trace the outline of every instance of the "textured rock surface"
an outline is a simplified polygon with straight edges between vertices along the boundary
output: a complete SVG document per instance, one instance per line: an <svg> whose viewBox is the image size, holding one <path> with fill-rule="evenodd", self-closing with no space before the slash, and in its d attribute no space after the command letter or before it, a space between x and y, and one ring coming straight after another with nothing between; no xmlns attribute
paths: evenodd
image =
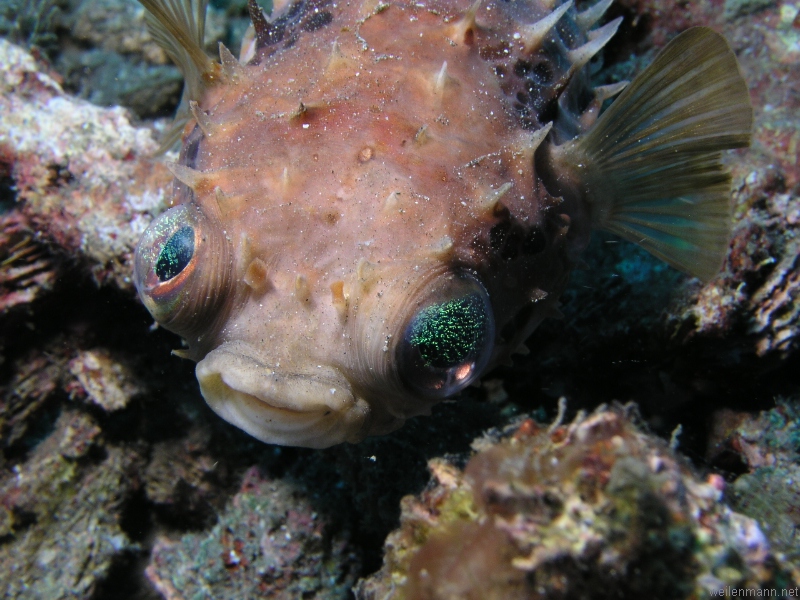
<svg viewBox="0 0 800 600"><path fill-rule="evenodd" d="M91 402L108 411L123 409L134 396L143 390L136 384L135 378L128 367L114 359L107 350L100 349L80 352L68 365L70 373L76 378L76 384L71 385L70 394L87 398Z"/></svg>
<svg viewBox="0 0 800 600"><path fill-rule="evenodd" d="M140 235L153 215L165 208L172 178L163 165L149 158L158 148L151 129L133 127L126 110L119 108L104 109L65 95L58 83L21 48L0 39L0 64L4 69L0 109L5 117L0 122L0 162L13 180L20 211L37 234L37 241L57 246L60 252L83 263L91 272L98 283L114 282L120 288L130 288L131 255Z"/></svg>
<svg viewBox="0 0 800 600"><path fill-rule="evenodd" d="M637 430L622 407L577 417L570 425L543 428L529 419L509 438L498 442L487 439L476 441L477 452L462 471L441 459L429 463L434 479L421 496L404 498L400 528L387 537L385 563L379 574L360 582L356 594L359 599L400 598L416 599L459 598L605 598L610 597L701 598L730 586L738 588L778 587L792 576L776 558L756 521L734 512L720 502L722 479L713 475L706 483L696 478L663 441Z"/></svg>
<svg viewBox="0 0 800 600"><path fill-rule="evenodd" d="M775 408L758 414L755 418L747 413L725 409L718 411L714 416L714 428L708 444L707 457L733 469L745 468L746 472L736 478L727 491L728 500L739 511L758 520L776 548L796 563L800 555L800 429L800 402L796 397L791 399L779 399Z"/></svg>
<svg viewBox="0 0 800 600"><path fill-rule="evenodd" d="M5 541L0 546L0 559L4 566L0 578L0 588L6 598L88 598L109 572L113 561L122 554L135 551L135 547L120 526L121 505L137 484L134 474L140 458L122 448L108 448L102 457L95 454L100 428L88 415L66 410L57 420L53 431L22 465L16 465L0 478L0 533Z"/></svg>
<svg viewBox="0 0 800 600"><path fill-rule="evenodd" d="M301 493L288 483L265 478L256 467L244 474L241 490L231 499L229 506L220 515L220 520L210 531L186 535L178 540L161 537L156 541L146 575L166 600L273 597L327 599L347 598L359 567L358 556L348 554L348 544L341 537L332 535L328 524L314 510Z"/></svg>

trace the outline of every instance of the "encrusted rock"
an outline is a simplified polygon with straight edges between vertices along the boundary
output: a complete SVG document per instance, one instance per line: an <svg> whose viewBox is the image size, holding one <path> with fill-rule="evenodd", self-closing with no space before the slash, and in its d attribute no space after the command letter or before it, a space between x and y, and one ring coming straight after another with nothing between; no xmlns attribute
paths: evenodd
<svg viewBox="0 0 800 600"><path fill-rule="evenodd" d="M435 479L420 497L405 497L400 528L388 536L383 569L357 586L357 597L363 600L388 597L414 599L474 598L579 599L618 597L678 598L703 597L726 587L773 587L788 576L755 520L734 512L720 501L724 484L719 476L700 480L664 442L636 428L625 408L617 407L579 416L565 427L556 424L544 429L531 420L524 421L514 434L496 443L486 440L463 472L439 459L429 464Z"/></svg>
<svg viewBox="0 0 800 600"><path fill-rule="evenodd" d="M41 410L59 389L65 379L67 359L59 352L42 352L33 350L11 363L12 375L7 386L0 386L0 440L5 448L15 443L31 429L35 429ZM54 349L58 348L59 344L53 344Z"/></svg>
<svg viewBox="0 0 800 600"><path fill-rule="evenodd" d="M757 415L728 409L718 411L714 416L714 427L707 451L707 459L725 466L732 465L731 455L737 457L748 471L738 477L726 491L727 498L737 510L759 521L774 547L795 564L795 578L800 581L800 399L795 397L788 399L778 399L776 407Z"/></svg>
<svg viewBox="0 0 800 600"><path fill-rule="evenodd" d="M0 121L0 160L14 179L19 209L40 235L43 242L48 242L90 270L98 283L112 282L124 289L131 288L132 253L138 239L154 214L165 208L172 177L163 165L150 158L158 148L151 129L133 127L126 110L119 108L101 108L65 95L57 81L47 74L25 50L0 38L0 68L3 82L0 86L0 111L5 116Z"/></svg>
<svg viewBox="0 0 800 600"><path fill-rule="evenodd" d="M44 247L36 239L36 235L22 215L15 212L0 215L0 315L14 307L27 305L52 288L57 276L57 263Z"/></svg>
<svg viewBox="0 0 800 600"><path fill-rule="evenodd" d="M143 391L135 380L135 376L126 365L114 359L108 351L103 349L95 349L80 352L77 357L71 360L69 364L69 371L77 380L77 386L73 385L70 390L73 396L86 396L88 400L108 411L123 409L133 397Z"/></svg>
<svg viewBox="0 0 800 600"><path fill-rule="evenodd" d="M209 531L184 535L180 540L161 536L153 548L151 562L146 571L147 577L167 600L206 598L215 600L264 597L331 599L348 597L360 563L345 538L333 533L325 519L316 513L300 491L286 482L267 478L254 467L247 472L239 492L219 518L219 523Z"/></svg>
<svg viewBox="0 0 800 600"><path fill-rule="evenodd" d="M87 415L66 410L56 422L54 431L34 451L28 459L0 477L0 527L4 539L0 547L0 588L5 598L89 598L96 587L107 575L114 559L122 552L135 550L134 546L119 525L121 504L137 482L131 475L137 463L137 457L121 448L107 446L104 459L89 458L100 434L99 426Z"/></svg>

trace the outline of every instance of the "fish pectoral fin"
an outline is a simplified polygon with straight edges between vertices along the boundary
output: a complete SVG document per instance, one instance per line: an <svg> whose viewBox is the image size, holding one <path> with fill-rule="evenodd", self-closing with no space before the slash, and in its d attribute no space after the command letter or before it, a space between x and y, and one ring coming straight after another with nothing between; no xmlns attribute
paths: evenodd
<svg viewBox="0 0 800 600"><path fill-rule="evenodd" d="M712 278L721 266L729 244L731 224L730 193L730 174L721 161L721 151L749 146L753 119L748 91L734 54L723 37L709 28L695 27L676 37L627 88L586 134L551 150L551 157L558 169L566 169L585 192L591 208L593 225L612 232L638 244L670 265L705 280Z"/></svg>

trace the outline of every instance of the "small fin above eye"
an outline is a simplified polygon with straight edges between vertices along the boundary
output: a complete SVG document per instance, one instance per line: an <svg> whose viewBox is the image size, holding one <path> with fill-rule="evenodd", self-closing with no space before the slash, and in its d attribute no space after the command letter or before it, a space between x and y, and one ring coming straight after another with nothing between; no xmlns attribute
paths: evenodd
<svg viewBox="0 0 800 600"><path fill-rule="evenodd" d="M220 64L210 58L204 51L204 36L206 9L208 0L139 0L147 12L145 19L149 30L154 39L181 71L185 81L184 93L172 129L168 132L159 152L167 151L179 138L182 130L189 118L188 100L200 101L205 88L220 81L222 73Z"/></svg>
<svg viewBox="0 0 800 600"><path fill-rule="evenodd" d="M145 18L152 36L180 69L186 81L189 99L198 101L203 88L219 76L220 69L218 64L207 55L204 50L205 20L208 0L138 0L149 11Z"/></svg>
<svg viewBox="0 0 800 600"><path fill-rule="evenodd" d="M559 170L570 174L573 184L586 191L594 226L610 231L640 245L672 266L705 280L712 278L721 266L728 247L731 227L730 194L730 174L721 161L721 151L749 146L753 117L747 86L739 70L735 56L723 37L709 28L695 27L676 37L627 88L586 134L551 150L551 159Z"/></svg>

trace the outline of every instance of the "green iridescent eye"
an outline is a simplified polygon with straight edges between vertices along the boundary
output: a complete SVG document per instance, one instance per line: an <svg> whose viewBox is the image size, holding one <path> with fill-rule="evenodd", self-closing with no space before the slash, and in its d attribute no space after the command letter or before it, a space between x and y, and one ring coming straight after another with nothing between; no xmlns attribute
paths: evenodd
<svg viewBox="0 0 800 600"><path fill-rule="evenodd" d="M159 281L164 282L174 277L183 271L191 260L194 253L194 231L192 227L188 226L183 226L170 236L163 246L158 256L154 269Z"/></svg>
<svg viewBox="0 0 800 600"><path fill-rule="evenodd" d="M472 275L460 274L452 277L432 293L430 300L412 316L407 325L397 350L399 373L409 387L427 396L442 398L455 394L477 378L485 367L492 353L494 340L494 319L488 296L482 285Z"/></svg>
<svg viewBox="0 0 800 600"><path fill-rule="evenodd" d="M477 352L484 344L489 317L482 298L477 293L431 305L418 312L413 319L408 329L407 338L409 344L417 349L425 366L446 369L462 363Z"/></svg>
<svg viewBox="0 0 800 600"><path fill-rule="evenodd" d="M190 341L205 332L228 297L232 272L232 251L229 240L217 221L206 216L198 205L192 202L185 202L169 209L153 220L140 239L134 257L133 279L142 302L157 322L165 328L177 333Z"/></svg>

